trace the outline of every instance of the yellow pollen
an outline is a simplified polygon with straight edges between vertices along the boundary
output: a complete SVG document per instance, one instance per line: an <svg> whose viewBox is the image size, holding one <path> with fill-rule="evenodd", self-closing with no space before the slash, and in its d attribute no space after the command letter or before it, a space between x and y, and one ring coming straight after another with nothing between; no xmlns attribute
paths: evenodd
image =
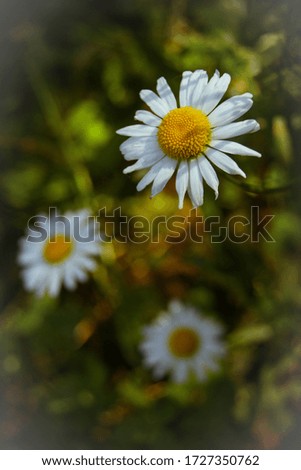
<svg viewBox="0 0 301 470"><path fill-rule="evenodd" d="M163 119L158 129L158 141L160 146L164 153L170 157L178 159L184 159L195 158L203 152L210 142L211 138L211 131L209 119L203 112L190 106L177 108L169 112Z"/></svg>
<svg viewBox="0 0 301 470"><path fill-rule="evenodd" d="M200 346L201 342L199 336L195 332L195 331L190 328L186 327L182 327L173 331L170 336L168 345L170 350L173 355L179 358L190 358L196 353Z"/></svg>
<svg viewBox="0 0 301 470"><path fill-rule="evenodd" d="M73 242L65 237L63 234L59 234L47 240L43 251L43 255L47 262L52 263L59 263L65 260L71 253L73 249Z"/></svg>

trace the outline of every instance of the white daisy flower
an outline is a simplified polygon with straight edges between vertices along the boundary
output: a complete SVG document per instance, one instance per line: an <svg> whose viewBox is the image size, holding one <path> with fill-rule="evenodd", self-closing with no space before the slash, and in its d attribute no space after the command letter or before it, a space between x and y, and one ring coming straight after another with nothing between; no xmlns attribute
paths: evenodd
<svg viewBox="0 0 301 470"><path fill-rule="evenodd" d="M52 217L40 216L35 223L35 228L28 228L26 237L20 239L20 249L18 261L22 268L22 277L25 289L39 296L49 294L52 298L57 296L63 284L68 290L74 290L78 282L83 282L87 280L87 272L95 270L97 265L93 257L101 253L100 235L95 234L95 230L89 222L89 211L83 210L76 212L69 212L59 218L56 214L56 223Z"/></svg>
<svg viewBox="0 0 301 470"><path fill-rule="evenodd" d="M152 325L144 328L144 338L140 346L144 359L144 364L153 369L153 374L156 379L163 377L166 373L170 372L174 381L179 383L185 382L193 372L200 382L205 381L208 371L218 371L218 361L225 353L225 348L219 337L222 332L222 328L217 323L210 319L200 315L194 308L185 306L177 301L172 301L169 305L168 312L163 312Z"/></svg>
<svg viewBox="0 0 301 470"><path fill-rule="evenodd" d="M238 174L246 178L245 174L227 154L261 157L259 153L245 146L227 139L259 130L259 124L253 119L234 122L249 110L253 104L251 93L246 93L230 98L221 104L219 103L227 89L231 79L229 74L221 75L217 70L209 81L205 70L184 71L180 86L179 105L177 108L177 101L166 80L162 77L157 80L157 94L150 90L141 90L140 98L147 104L151 111L143 110L136 111L135 118L143 123L122 128L116 133L129 137L119 148L127 161L137 160L134 164L125 168L124 173L150 168L136 187L139 192L152 182L151 197L161 192L177 169L175 186L179 197L179 208L183 207L184 196L187 191L194 207L203 205L203 180L213 189L217 198L219 181L212 164L229 174Z"/></svg>

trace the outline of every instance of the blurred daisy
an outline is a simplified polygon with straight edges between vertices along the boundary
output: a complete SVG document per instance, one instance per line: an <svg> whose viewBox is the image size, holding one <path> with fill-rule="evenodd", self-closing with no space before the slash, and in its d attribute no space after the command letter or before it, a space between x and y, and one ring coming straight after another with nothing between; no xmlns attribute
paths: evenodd
<svg viewBox="0 0 301 470"><path fill-rule="evenodd" d="M180 107L177 107L177 101L166 80L162 77L157 80L157 94L150 90L143 90L139 93L141 98L152 111L140 110L136 112L135 119L144 123L121 128L116 133L130 137L119 147L126 160L137 160L134 164L125 168L124 173L150 168L136 188L139 192L152 182L151 197L161 192L176 170L176 188L179 198L179 208L183 207L184 196L187 191L194 207L203 205L203 180L213 189L217 198L219 181L212 164L229 174L236 174L246 177L245 173L237 165L226 153L239 155L261 157L259 153L238 143L226 140L243 134L255 132L259 129L259 124L254 120L235 121L248 111L252 105L252 95L248 93L232 97L218 105L230 83L230 75L225 73L222 77L217 70L209 81L205 70L196 70L195 72L184 71L180 86L179 101Z"/></svg>
<svg viewBox="0 0 301 470"><path fill-rule="evenodd" d="M203 382L206 378L208 371L214 371L218 370L218 361L225 353L225 349L222 343L219 339L222 329L217 323L212 320L200 315L194 308L185 306L177 301L172 301L169 305L168 312L162 313L159 317L151 326L145 327L144 332L144 338L140 346L142 352L144 357L144 362L147 367L153 368L153 374L155 378L160 378L168 372L172 373L172 379L176 382L183 382L187 380L192 372L194 373L198 380Z"/></svg>
<svg viewBox="0 0 301 470"><path fill-rule="evenodd" d="M101 252L100 236L96 234L88 219L89 213L86 209L78 212L70 212L56 219L55 225L52 218L41 216L35 224L36 229L28 229L27 236L20 240L20 252L17 260L22 267L22 277L25 289L35 293L38 297L48 293L52 298L58 295L63 284L68 290L74 290L78 282L83 282L87 280L87 272L95 270L97 265L93 257ZM41 238L44 233L43 241L38 241L37 237Z"/></svg>

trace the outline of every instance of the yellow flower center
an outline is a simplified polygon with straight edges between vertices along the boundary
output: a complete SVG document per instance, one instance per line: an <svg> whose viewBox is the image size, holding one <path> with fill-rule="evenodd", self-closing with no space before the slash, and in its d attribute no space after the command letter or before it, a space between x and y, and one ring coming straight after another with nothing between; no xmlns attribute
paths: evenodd
<svg viewBox="0 0 301 470"><path fill-rule="evenodd" d="M190 358L196 353L200 346L201 342L199 336L195 332L195 331L188 327L183 327L176 329L172 332L170 336L168 345L170 350L173 355L179 358Z"/></svg>
<svg viewBox="0 0 301 470"><path fill-rule="evenodd" d="M72 241L67 239L64 234L59 234L55 236L48 239L46 243L43 251L43 255L47 262L52 263L59 263L65 260L71 253L74 247Z"/></svg>
<svg viewBox="0 0 301 470"><path fill-rule="evenodd" d="M164 117L158 129L158 141L160 146L164 153L170 157L178 159L185 159L194 158L201 154L208 145L211 139L211 131L209 119L203 112L187 105L186 107L178 108L172 110Z"/></svg>

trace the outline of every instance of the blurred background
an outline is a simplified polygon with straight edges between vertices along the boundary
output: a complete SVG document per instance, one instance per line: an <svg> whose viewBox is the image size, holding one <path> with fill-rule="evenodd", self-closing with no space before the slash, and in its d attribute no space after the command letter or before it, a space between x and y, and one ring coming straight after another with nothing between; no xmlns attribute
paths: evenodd
<svg viewBox="0 0 301 470"><path fill-rule="evenodd" d="M300 229L301 43L300 4L295 0L112 0L32 1L0 0L0 89L1 101L0 134L1 172L1 251L0 382L0 443L2 449L301 449L301 350ZM150 202L148 189L138 194L135 187L142 174L122 175L125 164L118 147L124 139L114 133L118 128L133 124L133 113L142 107L139 97L140 88L154 89L157 78L164 75L177 96L182 70L206 69L211 76L216 68L233 76L226 97L248 91L254 94L254 106L246 117L259 120L262 131L236 139L262 153L262 159L234 157L248 176L245 180L220 173L220 195L217 201L208 187L199 216L219 215L224 226L234 214L249 217L251 205L260 207L260 216L275 215L268 228L276 243L268 243L260 236L259 242L211 244L208 235L201 244L188 239L176 245L166 243L162 232L157 243L106 243L97 271L73 293L63 289L58 298L37 298L24 290L16 260L19 238L23 235L29 218L55 205L60 212L86 207L95 212L105 206L108 213L120 206L124 215L143 215L151 220L158 215L189 215L190 201L179 211L173 182ZM151 371L144 369L138 347L143 326L153 321L174 297L218 320L224 328L228 352L221 371L205 383L174 384L168 379L153 381Z"/></svg>

